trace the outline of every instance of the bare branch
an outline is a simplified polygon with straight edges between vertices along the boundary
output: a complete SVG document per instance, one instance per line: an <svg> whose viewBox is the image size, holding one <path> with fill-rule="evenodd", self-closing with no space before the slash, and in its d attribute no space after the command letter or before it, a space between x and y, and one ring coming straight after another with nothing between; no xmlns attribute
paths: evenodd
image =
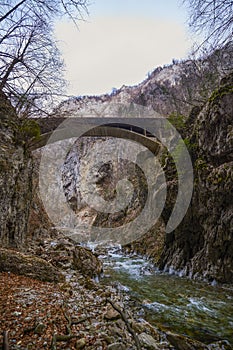
<svg viewBox="0 0 233 350"><path fill-rule="evenodd" d="M233 0L184 0L184 3L188 4L190 11L190 26L192 30L199 34L204 34L204 38L200 45L198 46L198 50L204 46L208 46L221 47L228 42L232 41L233 29Z"/></svg>
<svg viewBox="0 0 233 350"><path fill-rule="evenodd" d="M22 1L18 3L18 4L13 7L6 13L1 17L0 18L0 22L4 21L7 17L8 17L27 0L22 0Z"/></svg>
<svg viewBox="0 0 233 350"><path fill-rule="evenodd" d="M11 101L20 113L24 113L31 105L31 111L37 111L41 112L45 109L51 109L64 91L65 83L63 77L63 62L53 37L52 28L53 22L56 16L67 16L75 22L83 17L84 13L88 13L87 8L87 0L59 0L55 2L52 0L12 0L1 3L0 14L0 88ZM23 105L25 102L25 109Z"/></svg>

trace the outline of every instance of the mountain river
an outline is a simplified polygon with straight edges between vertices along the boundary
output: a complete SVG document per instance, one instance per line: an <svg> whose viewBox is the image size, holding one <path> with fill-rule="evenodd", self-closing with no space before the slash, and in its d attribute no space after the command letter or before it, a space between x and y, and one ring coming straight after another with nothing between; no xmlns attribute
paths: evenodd
<svg viewBox="0 0 233 350"><path fill-rule="evenodd" d="M198 282L171 274L159 272L148 260L136 255L126 255L117 247L109 249L107 254L100 256L104 264L105 277L100 282L108 284L110 281L118 284L121 289L127 293L134 299L142 304L141 312L139 312L139 318L141 317L165 330L169 330L186 335L206 343L223 339L227 340L233 345L233 290L232 286L220 286L216 284L210 285L204 282Z"/></svg>

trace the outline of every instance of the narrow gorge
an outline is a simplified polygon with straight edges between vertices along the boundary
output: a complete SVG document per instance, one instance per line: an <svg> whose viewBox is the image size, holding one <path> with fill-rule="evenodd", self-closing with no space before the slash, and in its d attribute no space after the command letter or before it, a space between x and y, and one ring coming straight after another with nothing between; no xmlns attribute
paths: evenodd
<svg viewBox="0 0 233 350"><path fill-rule="evenodd" d="M199 313L187 315L182 303L191 304L207 298L207 294L196 294L196 299L191 296L192 290L207 289L212 297L210 304L214 309L215 287L229 300L218 299L219 304L226 303L226 309L231 308L233 276L233 195L232 191L233 175L233 97L232 48L227 46L222 50L218 50L205 59L176 62L168 66L158 68L141 84L131 87L124 86L108 95L71 98L61 103L49 118L19 120L14 108L2 92L0 99L0 191L0 268L4 276L4 285L8 285L7 278L12 274L20 275L47 283L57 283L64 289L55 293L65 300L61 305L56 298L56 307L62 315L63 322L68 322L66 340L78 349L153 349L232 349L233 340L229 330L232 320L220 315L215 318L210 332L203 330L198 330L196 324ZM102 118L114 115L116 106L124 119L125 113L124 107L133 114L142 110L160 114L167 123L158 141L148 130L141 128L140 132L152 142L159 142L158 151L155 155L133 141L107 136L83 136L76 140L63 140L34 150L32 145L41 141L41 135L48 131L50 118L83 118L87 115ZM176 299L166 300L167 305L178 303L188 324L187 330L183 325L173 330L167 317L156 321L156 312L163 313L152 299L159 298L153 290L157 288L160 296L166 294L162 283L169 291L169 283L174 284ZM192 194L190 204L181 222L170 233L166 228L176 203L180 182L184 183L181 195L184 202L190 190ZM174 139L173 127L182 138L190 157L193 177L192 190L176 165L185 161L186 154L178 144L171 155L168 148ZM35 327L25 327L24 337L41 324L48 329L49 336L53 333L52 345L40 343L40 348L55 349L59 338L51 329L47 319L43 318ZM82 320L79 328L81 336L77 339L71 334L72 325L79 325L78 320L68 316L67 310L73 314L77 311L74 305L81 310L78 314ZM137 232L137 226L130 226L138 217L145 232ZM216 323L222 320L225 331L217 331ZM65 160L61 166L60 154L67 148ZM144 275L145 280L131 281L134 276ZM108 210L101 211L95 208L96 202L101 208L101 202ZM134 259L139 259L139 269L132 268ZM201 317L205 318L205 305L197 304L203 313ZM12 344L11 349L26 349L19 344ZM145 283L148 293L140 290L140 283ZM155 211L159 213L156 221L150 224ZM59 334L64 332L64 325L59 325ZM129 274L123 270L129 265L131 269ZM60 205L60 198L65 199L65 206ZM119 266L123 267L118 276L116 271ZM97 319L96 324L91 324L90 318ZM120 305L126 314L117 311ZM163 305L164 299L158 299L158 304ZM140 164L146 167L146 173L140 168ZM94 189L98 196L93 200ZM47 293L50 287L42 286ZM101 324L103 328L99 335L98 330ZM53 208L51 216L47 208ZM175 279L166 280L172 274ZM104 151L108 156L104 162ZM29 282L17 280L19 284ZM51 177L51 183L45 183Z"/></svg>

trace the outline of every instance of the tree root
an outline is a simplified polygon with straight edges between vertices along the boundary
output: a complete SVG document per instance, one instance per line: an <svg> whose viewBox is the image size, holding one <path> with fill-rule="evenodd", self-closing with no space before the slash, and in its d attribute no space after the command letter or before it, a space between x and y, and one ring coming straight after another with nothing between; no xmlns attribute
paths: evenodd
<svg viewBox="0 0 233 350"><path fill-rule="evenodd" d="M72 325L76 325L81 323L84 322L90 318L88 317L82 318L78 320L76 318L75 320L70 317L63 309L63 313L67 321L66 329L66 333L68 333L64 335L54 334L52 338L51 346L51 350L57 350L57 342L66 342L70 341L70 340L78 337L78 335L72 334L72 333L71 329Z"/></svg>
<svg viewBox="0 0 233 350"><path fill-rule="evenodd" d="M141 350L141 346L138 337L135 332L131 327L124 312L118 307L113 303L111 299L107 298L106 301L107 302L119 313L122 319L125 323L128 330L131 335L133 336L137 350Z"/></svg>

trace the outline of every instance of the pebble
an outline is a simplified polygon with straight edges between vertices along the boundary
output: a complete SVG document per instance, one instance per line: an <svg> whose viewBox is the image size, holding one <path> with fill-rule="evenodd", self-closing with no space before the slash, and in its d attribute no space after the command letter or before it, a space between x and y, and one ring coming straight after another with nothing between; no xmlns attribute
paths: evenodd
<svg viewBox="0 0 233 350"><path fill-rule="evenodd" d="M102 341L101 340L97 340L95 343L95 347L101 347L102 349Z"/></svg>
<svg viewBox="0 0 233 350"><path fill-rule="evenodd" d="M26 322L30 322L32 319L32 317L25 317L24 320Z"/></svg>
<svg viewBox="0 0 233 350"><path fill-rule="evenodd" d="M13 312L14 317L15 316L18 316L22 314L22 312L15 311L16 312Z"/></svg>
<svg viewBox="0 0 233 350"><path fill-rule="evenodd" d="M83 349L86 345L86 339L84 338L79 339L76 343L76 350L78 350Z"/></svg>
<svg viewBox="0 0 233 350"><path fill-rule="evenodd" d="M115 320L120 318L121 317L119 313L115 310L114 311L113 307L108 307L108 308L105 314L104 313L104 318L107 320Z"/></svg>
<svg viewBox="0 0 233 350"><path fill-rule="evenodd" d="M46 327L44 324L41 323L37 325L34 331L34 333L41 335L42 335Z"/></svg>

